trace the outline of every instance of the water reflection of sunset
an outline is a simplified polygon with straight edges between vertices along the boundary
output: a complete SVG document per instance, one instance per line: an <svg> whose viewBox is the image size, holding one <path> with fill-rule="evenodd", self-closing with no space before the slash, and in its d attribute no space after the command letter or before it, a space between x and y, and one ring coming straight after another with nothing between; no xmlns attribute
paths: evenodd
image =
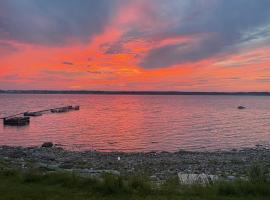
<svg viewBox="0 0 270 200"><path fill-rule="evenodd" d="M62 145L65 149L82 150L123 151L176 151L180 149L195 150L230 149L236 147L240 148L254 145L269 140L269 127L265 126L270 116L267 108L269 103L268 97L254 96L155 96L142 95L140 96L132 95L59 95L20 95L9 94L1 96L0 103L7 106L0 108L0 113L7 115L21 112L22 108L30 110L44 109L58 105L70 105L81 104L81 111L55 114L46 113L42 116L31 118L30 126L22 127L9 127L0 125L0 145L31 146L39 145L47 141ZM239 112L234 105L253 105L248 112Z"/></svg>

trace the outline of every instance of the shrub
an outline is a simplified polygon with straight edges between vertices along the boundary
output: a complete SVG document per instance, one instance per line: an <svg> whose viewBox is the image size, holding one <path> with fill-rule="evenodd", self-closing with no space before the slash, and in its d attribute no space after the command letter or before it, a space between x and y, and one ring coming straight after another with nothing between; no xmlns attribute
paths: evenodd
<svg viewBox="0 0 270 200"><path fill-rule="evenodd" d="M128 185L127 183L128 189L131 192L143 194L150 194L152 191L152 186L150 182L147 178L140 176L133 176L128 179Z"/></svg>
<svg viewBox="0 0 270 200"><path fill-rule="evenodd" d="M168 193L174 192L172 193L179 192L180 190L180 185L181 187L179 180L179 178L177 177L172 177L174 178L170 178L167 180L162 184L161 185L160 187L161 191L166 192L170 192Z"/></svg>
<svg viewBox="0 0 270 200"><path fill-rule="evenodd" d="M27 183L38 182L43 180L43 176L42 175L39 171L35 170L32 170L28 171L24 173L23 172L21 177L23 182Z"/></svg>
<svg viewBox="0 0 270 200"><path fill-rule="evenodd" d="M268 172L267 168L266 168L262 166L257 164L257 165L252 166L248 173L248 177L250 182L255 183L266 183L268 180Z"/></svg>
<svg viewBox="0 0 270 200"><path fill-rule="evenodd" d="M114 175L110 174L105 174L102 179L103 180L98 181L96 185L93 185L93 189L101 193L106 194L112 194L119 193L124 191L124 188L123 179L119 176Z"/></svg>
<svg viewBox="0 0 270 200"><path fill-rule="evenodd" d="M6 170L1 171L1 176L8 177L14 177L19 176L19 172L18 172L14 170L8 169L4 169Z"/></svg>

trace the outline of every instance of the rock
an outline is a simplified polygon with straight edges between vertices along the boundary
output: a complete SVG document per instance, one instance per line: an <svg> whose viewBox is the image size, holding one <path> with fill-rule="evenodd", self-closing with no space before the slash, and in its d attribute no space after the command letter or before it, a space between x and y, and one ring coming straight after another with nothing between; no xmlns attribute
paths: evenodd
<svg viewBox="0 0 270 200"><path fill-rule="evenodd" d="M218 180L218 176L214 175L202 174L188 174L178 173L178 176L181 183L186 184L207 184L214 181Z"/></svg>
<svg viewBox="0 0 270 200"><path fill-rule="evenodd" d="M59 168L66 169L72 169L74 166L75 165L71 162L64 162L66 163L61 163L59 166Z"/></svg>
<svg viewBox="0 0 270 200"><path fill-rule="evenodd" d="M71 170L66 170L68 171L76 174L80 176L81 177L99 177L104 174L110 174L119 176L120 174L120 172L116 170L101 170L85 169L69 169Z"/></svg>
<svg viewBox="0 0 270 200"><path fill-rule="evenodd" d="M237 178L235 176L229 175L231 176L227 176L227 179L231 181L233 181Z"/></svg>
<svg viewBox="0 0 270 200"><path fill-rule="evenodd" d="M153 181L158 181L159 180L157 176L156 175L152 175L151 177L150 175L150 180Z"/></svg>
<svg viewBox="0 0 270 200"><path fill-rule="evenodd" d="M44 142L41 147L47 148L51 148L55 145L51 142Z"/></svg>
<svg viewBox="0 0 270 200"><path fill-rule="evenodd" d="M56 159L54 154L43 154L43 155L39 157L42 159L48 161L55 161L55 159Z"/></svg>
<svg viewBox="0 0 270 200"><path fill-rule="evenodd" d="M44 168L44 169L56 171L56 170L60 170L59 165L60 164L51 165L53 164L49 165L51 164L40 163L35 164L40 168Z"/></svg>
<svg viewBox="0 0 270 200"><path fill-rule="evenodd" d="M238 106L238 109L245 109L247 107L242 106Z"/></svg>
<svg viewBox="0 0 270 200"><path fill-rule="evenodd" d="M247 181L248 181L248 177L242 176L241 175L240 180Z"/></svg>
<svg viewBox="0 0 270 200"><path fill-rule="evenodd" d="M9 157L12 158L21 158L27 156L27 154L20 149L16 149L15 151L9 152Z"/></svg>

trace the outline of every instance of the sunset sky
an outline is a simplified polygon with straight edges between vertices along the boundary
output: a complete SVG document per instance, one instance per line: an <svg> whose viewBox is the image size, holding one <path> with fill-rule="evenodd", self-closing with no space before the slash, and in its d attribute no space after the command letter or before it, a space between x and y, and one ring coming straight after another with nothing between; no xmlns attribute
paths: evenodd
<svg viewBox="0 0 270 200"><path fill-rule="evenodd" d="M0 89L40 89L63 90L159 90L190 91L270 91L270 0L265 0L0 0Z"/></svg>

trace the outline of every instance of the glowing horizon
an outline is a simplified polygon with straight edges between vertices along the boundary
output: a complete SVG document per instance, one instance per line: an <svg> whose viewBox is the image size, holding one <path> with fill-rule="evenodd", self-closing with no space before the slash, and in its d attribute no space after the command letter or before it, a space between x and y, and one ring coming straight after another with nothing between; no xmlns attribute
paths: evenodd
<svg viewBox="0 0 270 200"><path fill-rule="evenodd" d="M135 0L131 1L117 0L108 1L104 0L1 0L0 5L0 89L17 89L76 90L125 90L192 91L270 91L270 1L266 0L172 0L168 2L160 0Z"/></svg>

